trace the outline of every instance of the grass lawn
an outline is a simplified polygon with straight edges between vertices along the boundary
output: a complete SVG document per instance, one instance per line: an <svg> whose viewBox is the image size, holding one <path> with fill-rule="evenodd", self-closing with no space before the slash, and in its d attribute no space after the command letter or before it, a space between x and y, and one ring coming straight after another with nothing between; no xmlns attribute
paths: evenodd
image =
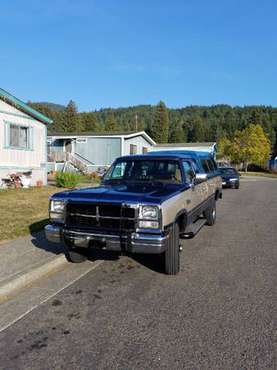
<svg viewBox="0 0 277 370"><path fill-rule="evenodd" d="M48 206L49 196L56 192L64 190L64 189L48 186L48 187L24 189L18 189L0 190L0 241L17 238L17 237L29 234L31 232L39 231L48 221Z"/></svg>

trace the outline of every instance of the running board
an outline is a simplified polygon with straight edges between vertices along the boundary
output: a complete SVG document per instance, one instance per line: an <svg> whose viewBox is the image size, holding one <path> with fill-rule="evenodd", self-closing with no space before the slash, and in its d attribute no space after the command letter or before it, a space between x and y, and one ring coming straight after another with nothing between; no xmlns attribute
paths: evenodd
<svg viewBox="0 0 277 370"><path fill-rule="evenodd" d="M192 224L191 224L186 228L185 232L181 233L180 237L183 238L193 238L206 223L206 219L204 218L200 218Z"/></svg>

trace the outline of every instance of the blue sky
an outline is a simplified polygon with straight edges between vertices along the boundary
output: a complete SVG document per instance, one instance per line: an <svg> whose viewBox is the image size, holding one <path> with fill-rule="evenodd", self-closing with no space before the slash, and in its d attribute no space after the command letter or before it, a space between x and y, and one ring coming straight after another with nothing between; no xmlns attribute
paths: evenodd
<svg viewBox="0 0 277 370"><path fill-rule="evenodd" d="M162 99L170 107L179 107L189 105L207 105L223 103L234 105L264 104L277 106L277 29L276 25L277 1L239 0L173 0L169 1L159 0L46 0L11 0L1 3L0 20L1 24L0 45L0 86L23 100L48 101L65 104L72 98L77 104L80 111L141 104L155 104Z"/></svg>

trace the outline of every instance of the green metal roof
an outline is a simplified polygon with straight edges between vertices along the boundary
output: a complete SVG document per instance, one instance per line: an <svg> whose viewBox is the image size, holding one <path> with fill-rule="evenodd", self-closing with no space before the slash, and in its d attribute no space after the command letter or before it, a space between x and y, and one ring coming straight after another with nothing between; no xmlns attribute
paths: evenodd
<svg viewBox="0 0 277 370"><path fill-rule="evenodd" d="M53 122L52 120L41 113L32 108L25 103L15 97L3 89L0 88L0 99L6 101L12 105L25 113L42 122L46 124L49 124Z"/></svg>

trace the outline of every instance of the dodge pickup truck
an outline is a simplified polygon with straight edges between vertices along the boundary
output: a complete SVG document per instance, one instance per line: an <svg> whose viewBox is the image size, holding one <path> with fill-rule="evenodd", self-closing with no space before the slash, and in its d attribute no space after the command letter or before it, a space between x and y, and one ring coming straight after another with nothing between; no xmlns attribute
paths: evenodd
<svg viewBox="0 0 277 370"><path fill-rule="evenodd" d="M222 185L221 178L215 166L208 174L198 167L194 156L178 153L157 154L124 156L116 159L104 177L100 186L92 188L79 189L57 193L50 198L49 213L50 222L45 228L46 238L52 242L64 243L68 260L72 262L83 262L86 258L84 250L88 248L98 248L125 253L163 254L165 274L176 275L180 269L180 238L189 238L194 236L201 228L205 224L212 226L216 219L216 202L222 195ZM206 160L210 160L208 154Z"/></svg>

